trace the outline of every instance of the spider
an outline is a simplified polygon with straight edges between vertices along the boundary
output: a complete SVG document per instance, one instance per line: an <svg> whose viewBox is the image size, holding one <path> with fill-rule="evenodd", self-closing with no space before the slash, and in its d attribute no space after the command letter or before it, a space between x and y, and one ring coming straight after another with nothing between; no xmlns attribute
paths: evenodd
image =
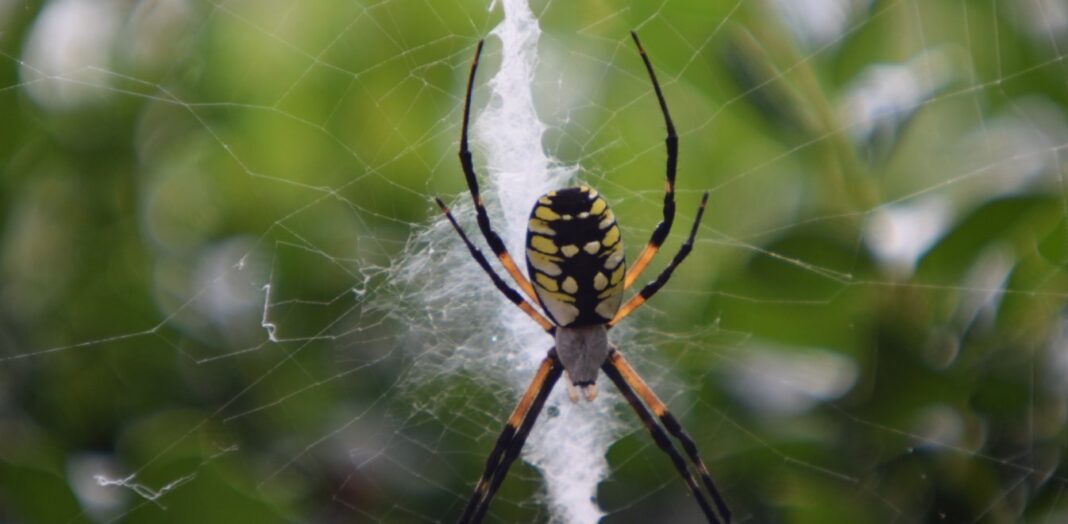
<svg viewBox="0 0 1068 524"><path fill-rule="evenodd" d="M540 197L531 211L526 238L526 257L529 279L521 273L498 234L493 229L482 200L468 144L468 128L472 91L483 43L479 41L468 79L463 116L459 158L477 214L477 223L490 249L529 301L499 276L479 249L474 246L441 198L434 199L481 268L488 274L496 288L555 339L555 346L548 350L531 383L511 413L490 454L473 493L458 523L480 522L523 445L556 381L564 374L572 403L578 401L580 391L587 401L595 399L598 369L602 370L623 395L659 447L671 459L709 523L730 522L731 515L693 441L672 414L607 337L607 331L653 296L666 282L690 251L709 196L705 191L687 239L668 266L624 304L623 291L631 286L650 262L670 232L675 212L674 187L678 154L677 135L653 67L635 31L630 32L650 78L666 125L667 162L663 216L632 268L626 269L620 232L611 209L597 191L585 185L550 192ZM699 484L667 434L677 438L701 480ZM710 494L718 514L713 509L702 490L701 483ZM540 313L532 304L541 305Z"/></svg>

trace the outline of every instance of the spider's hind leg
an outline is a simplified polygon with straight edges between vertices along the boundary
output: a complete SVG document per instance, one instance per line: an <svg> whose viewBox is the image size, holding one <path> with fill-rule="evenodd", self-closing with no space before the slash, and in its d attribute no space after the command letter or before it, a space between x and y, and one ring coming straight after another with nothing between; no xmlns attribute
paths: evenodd
<svg viewBox="0 0 1068 524"><path fill-rule="evenodd" d="M543 360L530 385L513 410L496 442L495 446L487 459L484 470L476 485L474 492L458 522L463 523L476 523L481 521L514 460L518 457L527 437L544 406L545 401L563 370L554 348L550 349L549 354Z"/></svg>
<svg viewBox="0 0 1068 524"><path fill-rule="evenodd" d="M639 417L659 448L667 454L675 467L686 483L709 523L731 522L731 513L724 500L715 485L708 470L699 454L694 442L663 403L618 351L612 348L609 356L602 368L605 373L614 383ZM719 515L710 506L705 496L682 456L668 438L664 428L681 443L714 503ZM654 418L654 414L665 425L663 429Z"/></svg>

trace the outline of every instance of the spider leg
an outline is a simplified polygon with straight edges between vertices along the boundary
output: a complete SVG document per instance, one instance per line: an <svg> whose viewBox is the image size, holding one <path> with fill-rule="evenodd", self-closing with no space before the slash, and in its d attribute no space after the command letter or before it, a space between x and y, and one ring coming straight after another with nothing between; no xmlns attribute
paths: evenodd
<svg viewBox="0 0 1068 524"><path fill-rule="evenodd" d="M462 122L462 127L459 156L467 185L476 209L478 226L488 245L509 275L533 303L538 303L538 299L530 282L522 273L517 266L499 235L493 230L480 193L471 153L468 144L468 134L470 110L472 98L473 85L484 42L480 40L477 46L476 53L470 69L466 91Z"/></svg>
<svg viewBox="0 0 1068 524"><path fill-rule="evenodd" d="M539 392L511 443L498 465L480 508L476 513L474 522L480 522L487 511L492 500L501 484L505 478L510 467L521 451L527 438L543 408L548 396L559 378L563 367L555 359L553 369L547 377ZM554 351L552 358L556 358Z"/></svg>
<svg viewBox="0 0 1068 524"><path fill-rule="evenodd" d="M542 362L531 384L514 409L508 420L486 462L485 468L466 507L457 523L476 523L481 522L497 490L503 481L512 463L520 452L530 431L543 408L546 400L563 370L553 347Z"/></svg>
<svg viewBox="0 0 1068 524"><path fill-rule="evenodd" d="M495 285L505 296L535 321L549 334L555 334L555 326L534 308L516 291L500 278L492 268L483 254L469 239L448 208L440 198L435 198L435 202L457 232L473 257L483 270L488 274Z"/></svg>
<svg viewBox="0 0 1068 524"><path fill-rule="evenodd" d="M665 405L616 349L612 348L608 358L601 368L623 394L651 434L659 447L670 456L676 468L686 481L709 521L715 523L722 521L728 524L731 522L731 513L714 483L710 474L697 449L695 442L684 430ZM638 395L652 411L671 435L680 442L701 478L702 482L712 497L720 518L713 514L701 494L700 490L681 457L639 400Z"/></svg>
<svg viewBox="0 0 1068 524"><path fill-rule="evenodd" d="M674 271L688 255L692 249L696 234L706 206L709 192L704 192L688 237L669 265L665 267L655 280L648 283L640 292L625 303L607 324L609 329L627 316L655 294L669 279Z"/></svg>
<svg viewBox="0 0 1068 524"><path fill-rule="evenodd" d="M654 230L650 239L639 255L634 264L627 270L624 281L624 289L629 288L645 269L668 235L672 226L675 214L674 188L678 156L678 137L663 94L650 61L636 33L631 30L631 35L638 49L654 88L665 123L667 134L665 140L667 152L666 177L663 211L663 217Z"/></svg>

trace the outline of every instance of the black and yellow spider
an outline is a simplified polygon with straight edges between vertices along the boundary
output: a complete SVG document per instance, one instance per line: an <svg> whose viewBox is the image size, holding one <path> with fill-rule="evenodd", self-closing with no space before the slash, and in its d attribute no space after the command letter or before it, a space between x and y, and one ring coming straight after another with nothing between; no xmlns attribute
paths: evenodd
<svg viewBox="0 0 1068 524"><path fill-rule="evenodd" d="M496 273L480 250L473 245L441 199L435 200L480 266L488 274L497 288L555 339L532 382L513 411L488 458L484 470L459 522L480 522L518 454L561 373L567 374L569 397L576 402L580 390L589 402L596 396L595 381L600 368L623 394L659 447L671 458L709 522L730 522L730 514L693 442L664 404L610 342L606 332L655 294L690 251L709 195L704 193L687 239L666 269L623 305L623 291L630 287L649 263L669 233L675 215L674 186L678 152L677 135L654 70L635 32L631 32L654 88L666 126L667 165L663 217L633 267L627 272L620 232L611 209L597 191L587 186L562 189L542 195L534 206L527 226L526 251L529 280L521 273L499 236L492 228L481 197L468 144L468 126L473 84L483 44L480 40L470 71L466 92L459 157L476 210L478 225L490 249L531 302L526 300ZM663 429L678 439L712 498L719 515L711 508L701 487ZM540 304L543 316L530 303Z"/></svg>

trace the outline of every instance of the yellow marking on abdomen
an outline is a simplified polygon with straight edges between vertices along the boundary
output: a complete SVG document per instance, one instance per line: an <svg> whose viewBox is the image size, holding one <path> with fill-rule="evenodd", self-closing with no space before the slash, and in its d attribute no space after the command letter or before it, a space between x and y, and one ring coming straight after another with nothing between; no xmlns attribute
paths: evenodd
<svg viewBox="0 0 1068 524"><path fill-rule="evenodd" d="M599 215L604 212L607 207L607 203L602 199L598 198L591 205L590 214L595 215Z"/></svg>
<svg viewBox="0 0 1068 524"><path fill-rule="evenodd" d="M617 226L613 226L606 232L602 240L605 246L611 246L615 244L620 238L620 231Z"/></svg>
<svg viewBox="0 0 1068 524"><path fill-rule="evenodd" d="M574 245L566 245L562 247L561 246L560 250L564 256L569 258L573 256L579 252L579 248Z"/></svg>
<svg viewBox="0 0 1068 524"><path fill-rule="evenodd" d="M593 283L595 290L600 291L604 290L608 284L608 279L604 273L598 272L594 277Z"/></svg>
<svg viewBox="0 0 1068 524"><path fill-rule="evenodd" d="M621 299L621 294L617 294L601 301L595 308L595 312L603 318L610 319L617 313Z"/></svg>
<svg viewBox="0 0 1068 524"><path fill-rule="evenodd" d="M605 261L604 267L609 270L615 270L622 263L624 256L621 243L617 243Z"/></svg>
<svg viewBox="0 0 1068 524"><path fill-rule="evenodd" d="M562 270L555 262L561 261L561 258L549 256L532 249L527 249L527 255L528 261L536 270L551 276L557 276L561 274Z"/></svg>
<svg viewBox="0 0 1068 524"><path fill-rule="evenodd" d="M534 215L538 218L549 221L554 221L560 219L560 215L558 214L548 207L539 205L535 208Z"/></svg>
<svg viewBox="0 0 1068 524"><path fill-rule="evenodd" d="M546 221L535 218L531 218L528 223L528 229L533 232L549 236L554 236L557 232L550 227Z"/></svg>
<svg viewBox="0 0 1068 524"><path fill-rule="evenodd" d="M622 289L617 285L612 285L596 296L600 299L605 299L614 295L621 295Z"/></svg>
<svg viewBox="0 0 1068 524"><path fill-rule="evenodd" d="M559 293L552 293L544 291L539 291L541 302L547 311L558 324L562 325L566 325L575 321L579 314L578 308L572 304L575 298Z"/></svg>
<svg viewBox="0 0 1068 524"><path fill-rule="evenodd" d="M558 248L554 242L548 237L533 235L529 242L530 246L543 253L550 254L554 254L558 252Z"/></svg>
<svg viewBox="0 0 1068 524"><path fill-rule="evenodd" d="M559 290L558 284L556 280L542 273L535 273L535 279L537 284L544 289L548 291L554 292Z"/></svg>
<svg viewBox="0 0 1068 524"><path fill-rule="evenodd" d="M562 284L562 288L565 293L571 294L575 294L578 290L578 286L576 281L573 277L569 276L564 279Z"/></svg>
<svg viewBox="0 0 1068 524"><path fill-rule="evenodd" d="M561 292L539 291L539 296L543 302L550 302L555 301L565 303L574 303L577 299L574 297Z"/></svg>
<svg viewBox="0 0 1068 524"><path fill-rule="evenodd" d="M614 214L611 209L607 209L604 214L603 217L599 223L599 229L606 229L612 226L615 222Z"/></svg>

